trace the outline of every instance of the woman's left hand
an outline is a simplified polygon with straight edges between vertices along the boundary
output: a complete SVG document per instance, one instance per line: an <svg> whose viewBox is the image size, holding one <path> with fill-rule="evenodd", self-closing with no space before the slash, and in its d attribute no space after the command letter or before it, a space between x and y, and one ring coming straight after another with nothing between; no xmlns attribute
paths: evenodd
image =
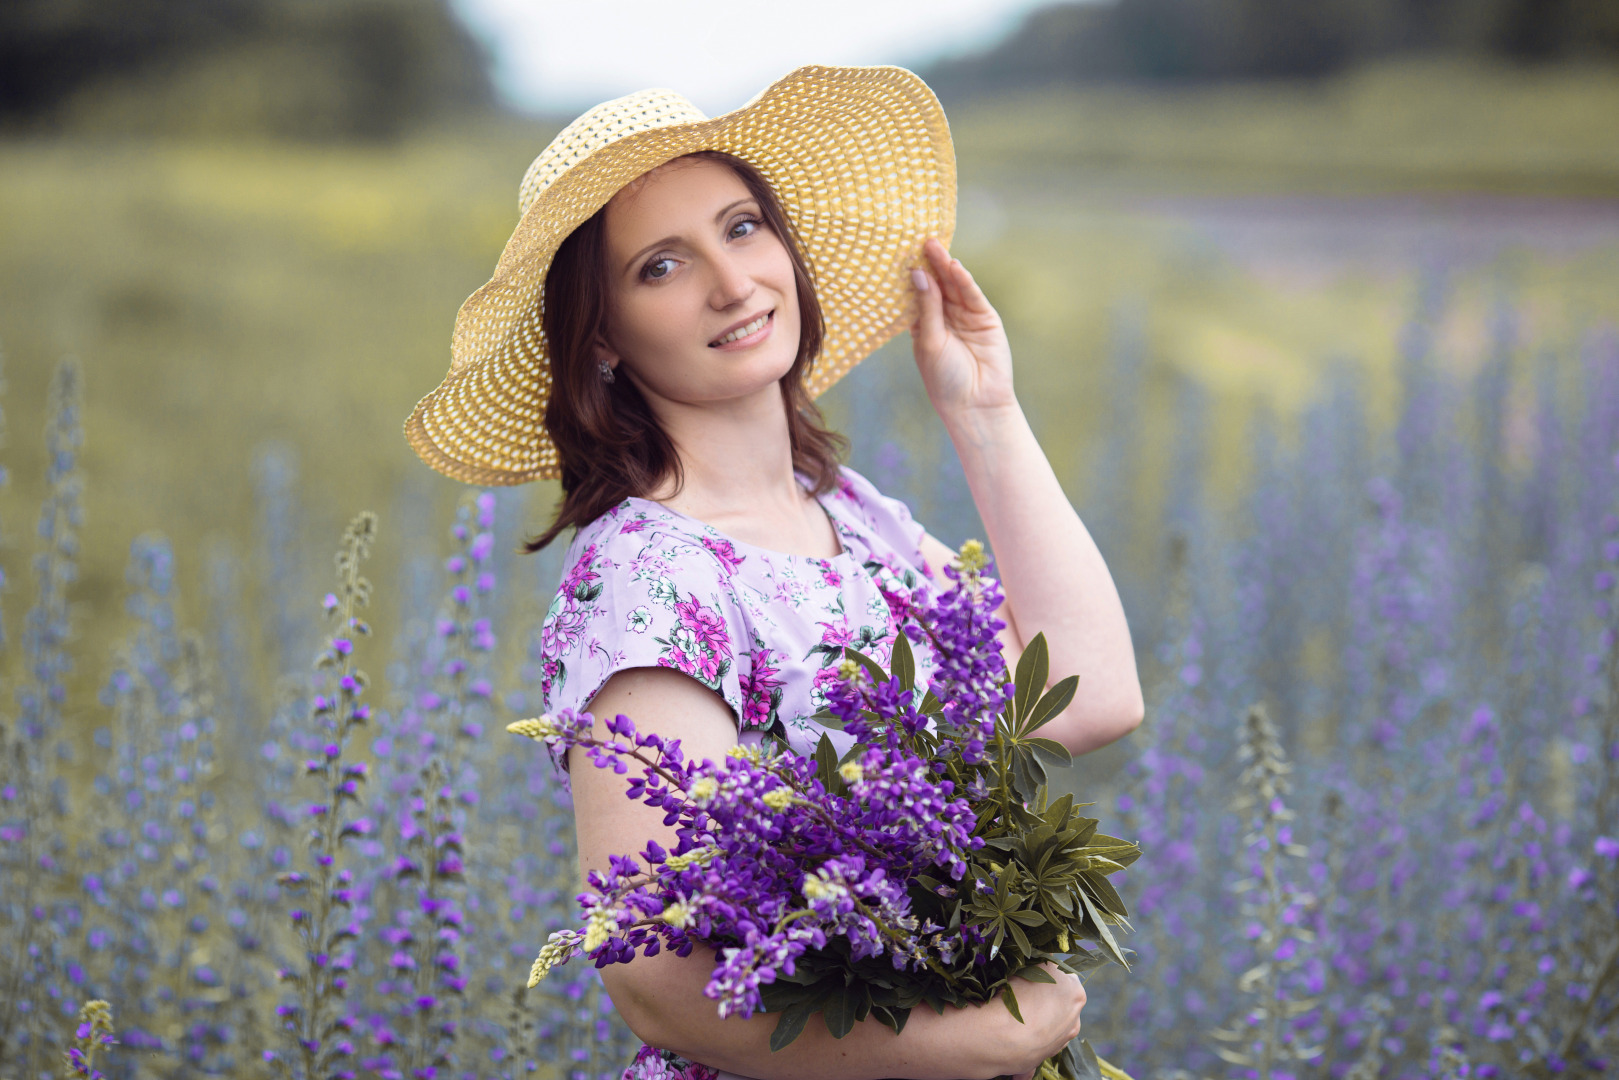
<svg viewBox="0 0 1619 1080"><path fill-rule="evenodd" d="M929 238L922 249L931 271L913 268L912 277L918 292L919 315L911 330L916 363L933 406L947 422L975 410L1000 408L1017 404L1013 393L1010 346L1000 317L964 266L950 255L939 239Z"/></svg>

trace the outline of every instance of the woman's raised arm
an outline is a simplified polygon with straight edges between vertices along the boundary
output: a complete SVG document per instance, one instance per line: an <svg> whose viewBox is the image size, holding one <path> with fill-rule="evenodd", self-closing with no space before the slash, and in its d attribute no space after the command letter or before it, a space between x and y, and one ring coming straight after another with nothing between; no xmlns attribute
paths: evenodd
<svg viewBox="0 0 1619 1080"><path fill-rule="evenodd" d="M1043 631L1049 650L1052 676L1080 675L1080 689L1069 709L1048 723L1047 734L1077 754L1096 749L1129 733L1142 721L1144 707L1128 624L1111 575L1097 547L1065 495L1013 392L1011 350L999 316L965 268L934 238L923 248L933 273L913 270L920 312L912 331L916 361L930 398L950 434L992 547L1016 638L1020 644ZM925 551L931 563L947 549L934 540Z"/></svg>
<svg viewBox="0 0 1619 1080"><path fill-rule="evenodd" d="M1026 1023L1018 1024L1000 1002L937 1014L926 1008L916 1009L900 1035L871 1018L840 1039L833 1039L823 1024L814 1020L788 1049L772 1053L768 1043L777 1019L774 1015L720 1019L715 1002L702 993L714 963L713 951L698 949L685 959L668 952L601 969L604 983L620 1015L641 1040L718 1069L764 1080L877 1080L888 1077L922 1080L973 1080L1029 1071L1076 1036L1085 995L1077 978L1055 971L1056 984L1020 984L1018 998ZM639 730L679 738L687 758L718 760L737 740L734 718L722 699L686 675L663 668L635 668L614 675L590 704L594 716L630 715ZM582 871L606 868L608 855L641 852L650 838L672 851L677 838L659 812L625 797L625 778L594 767L582 750L571 751L570 768ZM605 724L597 719L597 736L607 738Z"/></svg>

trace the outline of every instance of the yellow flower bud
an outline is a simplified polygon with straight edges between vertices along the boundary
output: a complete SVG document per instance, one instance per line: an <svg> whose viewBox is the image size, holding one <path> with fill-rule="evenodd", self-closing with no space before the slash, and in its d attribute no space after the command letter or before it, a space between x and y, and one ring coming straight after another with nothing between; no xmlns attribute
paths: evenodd
<svg viewBox="0 0 1619 1080"><path fill-rule="evenodd" d="M839 770L839 774L846 783L857 783L863 780L865 776L863 767L858 761L850 761L843 764Z"/></svg>
<svg viewBox="0 0 1619 1080"><path fill-rule="evenodd" d="M788 787L778 787L765 794L761 800L770 808L778 812L783 810L793 801L793 792Z"/></svg>
<svg viewBox="0 0 1619 1080"><path fill-rule="evenodd" d="M577 935L570 931L560 931L552 934L540 951L532 965L527 985L531 990L544 978L551 968L565 962L573 955L577 941Z"/></svg>
<svg viewBox="0 0 1619 1080"><path fill-rule="evenodd" d="M705 776L699 778L691 784L688 794L693 802L699 805L704 805L718 793L719 784L714 778Z"/></svg>
<svg viewBox="0 0 1619 1080"><path fill-rule="evenodd" d="M975 574L984 569L988 564L984 545L976 539L969 539L963 543L959 550L956 562L957 568L964 573Z"/></svg>
<svg viewBox="0 0 1619 1080"><path fill-rule="evenodd" d="M675 902L668 905L658 918L669 925L678 929L682 929L693 924L695 920L694 914L688 906L680 902Z"/></svg>
<svg viewBox="0 0 1619 1080"><path fill-rule="evenodd" d="M543 715L539 717L526 719L508 724L506 730L514 734L525 736L539 741L557 733L554 722L549 715Z"/></svg>
<svg viewBox="0 0 1619 1080"><path fill-rule="evenodd" d="M586 952L592 951L607 941L616 927L616 921L613 917L612 912L605 908L598 908L593 911L587 924L583 947Z"/></svg>
<svg viewBox="0 0 1619 1080"><path fill-rule="evenodd" d="M693 865L707 863L717 856L719 849L712 847L705 847L680 855L672 855L667 858L665 865L672 870L683 870Z"/></svg>

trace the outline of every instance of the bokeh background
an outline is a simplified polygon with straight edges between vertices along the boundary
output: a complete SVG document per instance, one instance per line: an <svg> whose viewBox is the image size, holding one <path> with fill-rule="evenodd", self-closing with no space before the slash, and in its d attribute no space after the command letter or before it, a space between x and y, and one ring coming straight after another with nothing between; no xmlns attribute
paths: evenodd
<svg viewBox="0 0 1619 1080"><path fill-rule="evenodd" d="M460 486L428 470L403 443L402 420L445 371L455 310L488 276L517 218L517 184L529 161L578 110L633 89L666 84L718 114L799 63L898 63L920 72L942 97L957 145L961 201L955 247L1007 320L1024 407L1124 591L1159 727L1078 763L1073 786L1127 815L1133 790L1178 791L1222 811L1201 770L1236 770L1232 732L1201 741L1256 696L1268 698L1290 750L1390 811L1373 832L1393 851L1441 805L1399 802L1424 770L1489 771L1469 693L1532 703L1489 738L1538 748L1522 784L1554 819L1576 821L1576 798L1615 785L1583 776L1607 662L1589 651L1612 612L1585 596L1619 475L1606 468L1619 417L1619 0L937 0L788 4L422 0L12 0L0 7L0 320L8 485L0 493L0 624L15 642L36 592L27 572L50 485L45 430L53 371L76 363L82 389L81 522L59 624L71 638L72 668L40 676L28 647L0 652L4 686L58 685L65 777L87 787L109 724L108 673L128 658L129 598L153 592L154 532L164 535L163 618L209 641L236 741L220 740L228 776L273 716L276 680L308 665L340 528L361 507L381 517L371 563L378 657L406 657L438 603L434 574ZM902 335L822 398L831 419L856 436L852 460L949 543L981 532L948 443L928 410ZM501 625L532 627L550 605L561 554L508 555L550 519L555 485L498 492ZM1161 985L1219 986L1160 955L1127 1021L1157 1034L1108 1044L1156 1067L1215 1058L1153 1050L1220 1018ZM1379 949L1402 953L1400 872L1367 871L1363 911L1380 911ZM1390 772L1385 722L1451 734ZM524 634L510 633L491 662L501 688L522 695ZM1514 659L1530 594L1551 634L1527 669ZM1194 912L1158 897L1176 933L1201 934ZM1206 640L1222 635L1229 663L1218 690ZM1224 889L1216 859L1194 868L1208 896ZM1355 982L1399 997L1405 974ZM1360 1054L1359 1020L1330 1037ZM1163 800L1141 835L1177 818ZM1160 874L1195 872L1170 852Z"/></svg>
<svg viewBox="0 0 1619 1080"><path fill-rule="evenodd" d="M92 657L110 649L129 541L154 528L175 541L183 613L200 616L208 560L235 551L248 567L264 546L264 486L294 484L309 537L329 538L362 505L383 514L379 566L397 567L411 522L438 520L457 487L421 466L400 439L401 419L447 368L449 332L458 303L486 279L516 219L516 184L528 162L563 123L594 102L652 84L680 88L712 114L733 107L798 62L899 63L921 72L945 102L960 155L961 205L956 245L1009 323L1023 396L1062 479L1081 506L1098 490L1098 457L1110 424L1139 428L1145 460L1128 505L1138 540L1107 555L1162 557L1175 401L1189 388L1208 396L1207 451L1196 461L1219 494L1239 490L1254 411L1286 421L1321 393L1327 367L1348 364L1385 429L1398 402L1392 362L1423 274L1443 271L1451 294L1440 329L1443 363L1464 372L1482 362L1492 300L1510 292L1540 346L1570 340L1615 313L1619 268L1619 5L1606 0L1334 0L1134 0L1085 4L880 2L809 7L725 3L577 5L481 0L18 1L0 12L0 338L7 362L12 506L37 506L44 480L41 425L50 370L65 356L84 366L86 507L77 627ZM948 451L929 428L903 336L824 400L839 421L858 395L886 394L896 441L925 465ZM976 530L968 507L917 505L918 516L949 541ZM1127 401L1111 376L1110 356L1135 337L1144 365ZM4 514L4 543L27 552L31 510ZM524 490L530 531L548 518L554 485ZM877 441L864 435L854 459L871 469ZM73 699L92 693L101 674L83 670ZM325 543L301 547L321 575Z"/></svg>
<svg viewBox="0 0 1619 1080"><path fill-rule="evenodd" d="M10 383L12 505L36 506L45 476L39 434L51 368L66 356L84 365L87 484L78 626L92 657L110 648L130 539L156 528L176 542L183 610L198 614L209 557L264 548L258 500L266 484L295 483L311 537L329 537L361 505L384 515L378 565L397 566L411 506L445 507L457 487L421 466L400 439L401 420L447 367L449 332L458 303L486 279L516 219L516 185L529 159L582 107L648 85L673 85L712 113L733 107L798 62L900 63L922 73L943 98L958 146L962 193L957 248L1010 325L1024 400L1076 501L1095 493L1100 442L1111 423L1139 427L1148 459L1131 502L1147 552L1159 557L1174 400L1189 386L1209 397L1206 469L1216 492L1234 493L1245 473L1245 430L1255 409L1288 420L1320 392L1328 365L1348 364L1386 426L1396 404L1392 362L1422 274L1443 269L1453 294L1440 329L1445 364L1464 370L1481 362L1492 298L1510 291L1539 343L1566 342L1614 312L1619 286L1619 6L1606 0L1336 0L1122 0L1118 3L842 4L820 10L784 4L566 4L436 0L18 1L0 12L0 333ZM833 418L846 419L851 399L890 379L898 440L922 460L936 453L902 338L825 399ZM1134 334L1144 357L1139 394L1124 401L1109 380L1109 354ZM949 541L975 529L957 510L921 505L917 514ZM556 490L543 483L524 493L531 530L547 519ZM4 542L26 553L31 510L4 515ZM75 701L101 677L82 670Z"/></svg>

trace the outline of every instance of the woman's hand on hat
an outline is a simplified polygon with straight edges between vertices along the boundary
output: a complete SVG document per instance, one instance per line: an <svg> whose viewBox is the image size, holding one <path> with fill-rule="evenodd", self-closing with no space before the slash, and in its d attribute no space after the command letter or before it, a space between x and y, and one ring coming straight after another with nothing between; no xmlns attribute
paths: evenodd
<svg viewBox="0 0 1619 1080"><path fill-rule="evenodd" d="M1009 342L999 315L964 266L935 238L929 238L922 248L928 268L913 268L911 274L918 296L918 317L911 328L915 359L927 391L937 411L948 422L973 411L1015 407Z"/></svg>

